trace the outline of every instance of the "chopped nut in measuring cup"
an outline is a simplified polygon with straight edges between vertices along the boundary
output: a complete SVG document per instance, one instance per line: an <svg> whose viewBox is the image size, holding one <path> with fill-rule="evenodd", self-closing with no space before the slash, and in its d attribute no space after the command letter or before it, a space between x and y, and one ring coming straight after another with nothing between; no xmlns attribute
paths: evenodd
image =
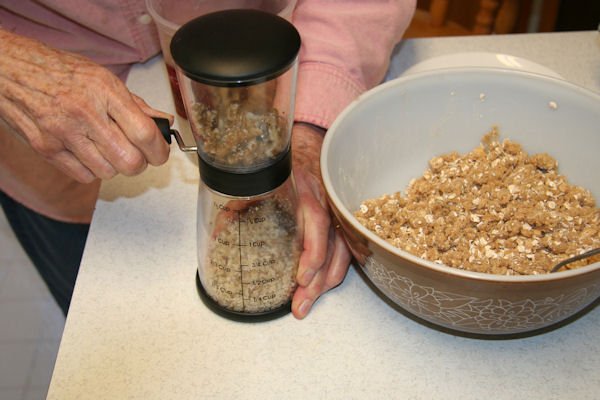
<svg viewBox="0 0 600 400"><path fill-rule="evenodd" d="M232 311L248 313L258 313L273 310L289 302L297 286L296 277L300 252L296 238L296 223L292 211L285 203L274 198L268 198L254 202L235 216L215 225L211 244L203 264L206 284L205 289L209 296L221 306Z"/></svg>
<svg viewBox="0 0 600 400"><path fill-rule="evenodd" d="M561 261L600 246L600 209L595 207L595 201L589 192L582 187L570 185L565 177L557 172L558 162L547 154L535 154L531 156L524 152L519 144L506 139L501 142L494 139L499 134L495 128L481 140L483 145L462 156L455 152L435 157L429 161L429 167L420 178L412 180L405 193L400 192L365 201L354 214L360 223L389 243L418 257L437 263L465 270L506 275L524 275L548 273ZM574 268L600 261L600 255L568 264L567 268Z"/></svg>

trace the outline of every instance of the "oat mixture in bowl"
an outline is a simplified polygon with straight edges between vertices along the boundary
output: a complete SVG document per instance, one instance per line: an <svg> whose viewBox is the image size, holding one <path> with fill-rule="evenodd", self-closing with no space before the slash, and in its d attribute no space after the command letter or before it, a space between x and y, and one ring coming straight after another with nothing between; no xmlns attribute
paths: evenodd
<svg viewBox="0 0 600 400"><path fill-rule="evenodd" d="M478 147L463 156L453 152L432 158L427 169L422 176L411 181L406 191L364 201L354 214L360 223L389 243L414 255L436 263L470 271L510 275L532 275L549 273L559 262L600 247L600 212L591 193L582 187L570 185L564 175L559 174L557 161L547 154L528 155L519 144L508 139L499 142L497 129L493 128ZM567 264L564 268L574 268L600 261L600 255Z"/></svg>

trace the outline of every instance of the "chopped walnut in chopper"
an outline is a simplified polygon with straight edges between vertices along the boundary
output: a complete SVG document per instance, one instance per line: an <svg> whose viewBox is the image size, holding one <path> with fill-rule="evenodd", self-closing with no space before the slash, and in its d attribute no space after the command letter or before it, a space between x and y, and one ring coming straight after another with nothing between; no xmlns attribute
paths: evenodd
<svg viewBox="0 0 600 400"><path fill-rule="evenodd" d="M195 133L202 145L202 151L209 157L208 161L213 162L223 167L251 167L271 163L287 150L289 145L288 136L288 125L283 115L274 107L266 107L265 104L272 104L275 93L273 84L262 87L246 87L233 91L218 87L204 88L202 95L196 94L205 101L194 103L190 117L193 122L192 126L198 129Z"/></svg>
<svg viewBox="0 0 600 400"><path fill-rule="evenodd" d="M518 143L505 139L501 142L495 139L499 132L494 128L473 151L461 156L456 152L434 157L422 176L411 181L406 191L365 201L354 214L360 223L391 244L416 256L433 262L464 270L507 275L527 275L548 273L559 262L600 246L600 213L590 192L579 186L570 185L565 177L558 173L558 162L547 154L528 155ZM594 256L567 265L563 268L574 268L600 261L600 256Z"/></svg>

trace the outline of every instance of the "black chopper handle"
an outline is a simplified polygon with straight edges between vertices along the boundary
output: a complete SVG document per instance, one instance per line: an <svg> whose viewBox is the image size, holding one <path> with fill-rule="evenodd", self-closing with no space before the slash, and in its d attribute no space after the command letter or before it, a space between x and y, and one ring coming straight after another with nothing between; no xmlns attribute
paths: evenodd
<svg viewBox="0 0 600 400"><path fill-rule="evenodd" d="M172 144L171 135L175 136L175 138L181 151L190 152L197 152L197 146L186 146L183 141L178 131L174 129L171 129L170 124L168 119L156 117L152 117L163 137L168 144Z"/></svg>
<svg viewBox="0 0 600 400"><path fill-rule="evenodd" d="M171 135L175 133L171 130L169 120L165 118L152 117L152 118L156 124L162 135L168 144L172 144Z"/></svg>

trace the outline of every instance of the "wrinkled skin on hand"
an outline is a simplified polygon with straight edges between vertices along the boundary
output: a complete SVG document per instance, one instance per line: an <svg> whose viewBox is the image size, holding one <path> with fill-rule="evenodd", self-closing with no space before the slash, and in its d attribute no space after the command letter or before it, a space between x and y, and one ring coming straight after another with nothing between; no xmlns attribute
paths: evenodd
<svg viewBox="0 0 600 400"><path fill-rule="evenodd" d="M148 164L159 165L168 160L169 148L150 116L172 119L170 115L152 109L141 99L128 91L124 84L107 69L82 56L51 48L38 41L15 35L0 28L0 117L15 135L24 141L41 156L70 176L83 183L88 183L97 178L108 179L119 173L130 176L141 173Z"/></svg>
<svg viewBox="0 0 600 400"><path fill-rule="evenodd" d="M325 189L322 183L319 163L321 146L325 131L313 125L301 123L295 123L293 128L292 141L293 171L299 198L301 216L304 232L304 248L300 260L297 278L299 286L294 295L292 305L292 311L295 317L300 319L304 318L316 300L327 291L337 286L343 281L348 269L351 257L341 232L333 227L326 195Z"/></svg>

